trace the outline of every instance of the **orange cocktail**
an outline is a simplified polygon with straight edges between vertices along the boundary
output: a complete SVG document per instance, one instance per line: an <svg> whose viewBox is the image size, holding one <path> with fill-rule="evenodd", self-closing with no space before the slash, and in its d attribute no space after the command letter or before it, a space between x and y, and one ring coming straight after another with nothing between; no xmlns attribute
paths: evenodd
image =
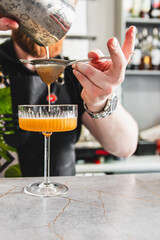
<svg viewBox="0 0 160 240"><path fill-rule="evenodd" d="M19 124L20 128L27 131L42 132L55 132L70 131L76 128L77 124L77 120L76 116L75 118L24 118L20 117L19 120Z"/></svg>

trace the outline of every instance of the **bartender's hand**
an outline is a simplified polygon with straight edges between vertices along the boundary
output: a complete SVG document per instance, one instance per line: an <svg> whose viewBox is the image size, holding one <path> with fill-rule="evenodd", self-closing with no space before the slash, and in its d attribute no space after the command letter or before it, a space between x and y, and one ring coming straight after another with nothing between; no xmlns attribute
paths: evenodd
<svg viewBox="0 0 160 240"><path fill-rule="evenodd" d="M98 60L99 57L104 56L100 50L95 50L88 53L88 57L93 59L91 64L87 64L81 63L77 63L73 65L73 72L80 82L83 88L81 95L88 108L92 112L99 112L103 110L106 104L108 96L112 93L113 89L122 83L124 79L125 71L127 65L130 58L133 53L134 48L135 32L135 27L133 26L127 30L124 43L122 48L121 48L117 39L112 37L107 43L108 49L112 60Z"/></svg>
<svg viewBox="0 0 160 240"><path fill-rule="evenodd" d="M9 30L17 29L19 26L19 25L16 21L9 18L5 17L1 14L0 15L0 30L4 31Z"/></svg>

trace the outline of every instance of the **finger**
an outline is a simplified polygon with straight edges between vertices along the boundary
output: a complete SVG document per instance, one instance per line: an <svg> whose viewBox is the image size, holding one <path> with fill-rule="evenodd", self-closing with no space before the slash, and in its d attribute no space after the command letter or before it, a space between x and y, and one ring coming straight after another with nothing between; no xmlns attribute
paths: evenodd
<svg viewBox="0 0 160 240"><path fill-rule="evenodd" d="M0 30L4 30L2 31L17 29L19 26L19 24L15 21L11 19L5 17L1 17L0 20Z"/></svg>
<svg viewBox="0 0 160 240"><path fill-rule="evenodd" d="M99 87L91 81L90 80L88 77L81 72L75 69L73 71L74 74L80 82L83 88L85 88L88 93L91 89L92 85L96 86L94 87Z"/></svg>
<svg viewBox="0 0 160 240"><path fill-rule="evenodd" d="M110 59L108 62L108 60L106 61L105 59L101 60L99 60L99 58L104 56L103 52L101 50L97 49L93 50L88 53L88 58L92 59L92 60L89 64L98 69L102 71L104 71L108 69L110 64Z"/></svg>
<svg viewBox="0 0 160 240"><path fill-rule="evenodd" d="M102 72L101 72L90 65L89 64L85 64L80 62L81 63L79 63L72 65L73 69L76 70L76 76L81 82L81 78L82 79L84 83L84 79L88 79L90 81L95 85L98 87L101 87L102 86L102 82L100 82L102 78L100 77L102 76L100 76Z"/></svg>
<svg viewBox="0 0 160 240"><path fill-rule="evenodd" d="M93 85L98 88L106 92L107 95L109 90L110 92L110 87L111 85L108 80L108 76L102 72L87 64L81 63L79 63L74 65L74 69L73 72L80 82L83 87L87 89L85 90L91 91L90 89L92 86Z"/></svg>
<svg viewBox="0 0 160 240"><path fill-rule="evenodd" d="M93 61L99 59L99 57L105 56L104 55L101 50L97 49L93 49L95 50L91 50L88 54L88 58L94 59L93 60Z"/></svg>
<svg viewBox="0 0 160 240"><path fill-rule="evenodd" d="M111 38L107 43L108 48L112 61L112 68L117 75L119 75L120 72L126 68L127 62L126 58L125 57L118 41L115 37Z"/></svg>
<svg viewBox="0 0 160 240"><path fill-rule="evenodd" d="M135 36L136 28L133 26L132 26L126 31L124 43L122 49L126 59L127 59L128 62L129 60L132 55L134 50Z"/></svg>

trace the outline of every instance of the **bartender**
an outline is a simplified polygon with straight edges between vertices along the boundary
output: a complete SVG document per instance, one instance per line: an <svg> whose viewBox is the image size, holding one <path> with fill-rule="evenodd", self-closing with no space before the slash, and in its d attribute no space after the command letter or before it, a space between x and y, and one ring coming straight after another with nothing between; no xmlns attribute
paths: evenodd
<svg viewBox="0 0 160 240"><path fill-rule="evenodd" d="M91 64L78 63L66 68L65 74L64 84L60 85L56 83L52 84L51 91L55 97L53 104L78 104L79 113L78 120L78 125L76 129L72 131L63 133L53 133L51 139L51 175L62 176L75 174L75 144L79 139L82 123L86 126L94 137L98 140L105 150L118 157L128 157L133 154L136 149L138 136L138 131L137 124L130 114L124 108L118 100L114 92L115 88L121 85L124 79L125 69L133 51L135 35L135 27L131 26L127 31L122 49L118 41L114 36L106 43L112 60L98 61L99 57L103 56L102 52L97 49L88 53L88 57L93 59ZM18 23L1 15L0 18L0 30L12 30L12 35L10 40L8 40L0 46L0 64L3 69L3 73L9 77L11 91L12 107L13 113L16 114L19 104L47 104L47 87L40 79L33 66L26 65L20 62L19 59L26 59L31 60L37 58L46 58L46 49L36 44L20 31ZM6 142L17 149L18 158L23 176L43 176L43 136L38 133L19 131L5 137ZM60 54L62 49L63 40L53 45L49 46L50 57L61 58Z"/></svg>

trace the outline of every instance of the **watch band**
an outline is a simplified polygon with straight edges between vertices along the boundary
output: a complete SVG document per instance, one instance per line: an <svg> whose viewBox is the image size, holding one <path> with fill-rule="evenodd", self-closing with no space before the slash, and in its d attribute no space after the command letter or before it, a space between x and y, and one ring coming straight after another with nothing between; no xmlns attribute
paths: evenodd
<svg viewBox="0 0 160 240"><path fill-rule="evenodd" d="M105 117L110 115L115 111L117 104L118 99L116 94L115 93L111 93L113 94L107 99L106 104L103 110L103 111L96 113L94 113L88 110L88 108L85 102L83 102L84 106L84 108L86 111L92 118L97 119L105 118Z"/></svg>

